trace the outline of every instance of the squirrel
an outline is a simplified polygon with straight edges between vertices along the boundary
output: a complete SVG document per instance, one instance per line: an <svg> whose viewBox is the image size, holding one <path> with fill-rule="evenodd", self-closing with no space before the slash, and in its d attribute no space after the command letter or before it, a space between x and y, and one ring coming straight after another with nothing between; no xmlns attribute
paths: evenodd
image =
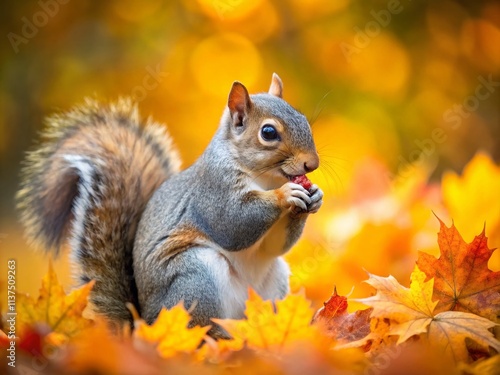
<svg viewBox="0 0 500 375"><path fill-rule="evenodd" d="M234 81L218 129L202 155L188 169L180 170L180 157L165 127L150 120L140 121L136 104L121 98L117 103L104 105L90 99L70 111L47 118L48 129L42 135L44 141L39 148L28 153L21 175L21 187L17 195L17 203L27 237L33 242L57 253L67 237L77 278L81 284L96 280L89 298L94 311L116 324L130 324L133 316L125 304L131 303L146 322L153 323L163 306L169 309L183 300L191 315L190 325L213 326L208 333L215 338L227 338L228 334L210 319L243 318L248 289L252 288L266 300L282 299L288 292L289 267L282 257L299 239L308 215L317 212L322 204L323 192L315 183L309 190L292 181L292 177L306 174L318 168L319 160L310 126L305 116L282 99L283 84L277 74L273 74L269 92L249 95L245 85Z"/></svg>

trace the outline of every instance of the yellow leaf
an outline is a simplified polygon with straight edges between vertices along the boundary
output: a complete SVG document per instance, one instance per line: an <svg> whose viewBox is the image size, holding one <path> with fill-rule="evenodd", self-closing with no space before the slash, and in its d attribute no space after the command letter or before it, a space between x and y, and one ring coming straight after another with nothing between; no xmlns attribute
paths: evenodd
<svg viewBox="0 0 500 375"><path fill-rule="evenodd" d="M487 319L481 317L474 314L455 311L445 311L436 315L429 327L428 335L428 339L431 345L436 344L440 344L444 347L446 352L456 361L467 360L468 356L467 348L465 344L465 339L469 337L485 348L490 346L500 353L500 343L489 330L496 325L496 324Z"/></svg>
<svg viewBox="0 0 500 375"><path fill-rule="evenodd" d="M426 276L416 268L412 275L412 283L410 288L406 288L399 284L397 280L391 276L386 278L369 274L370 278L366 282L378 290L375 296L362 299L358 299L357 301L373 307L372 317L381 318L389 318L399 323L392 325L390 333L400 335L398 343L404 342L411 336L425 332L432 319L432 312L437 302L431 302L433 284L432 280L426 283L423 282Z"/></svg>
<svg viewBox="0 0 500 375"><path fill-rule="evenodd" d="M313 313L310 303L302 294L288 295L284 300L276 301L276 311L275 313L272 301L265 301L252 290L249 290L249 299L247 300L245 314L248 320L222 320L218 319L213 321L225 328L236 340L245 340L249 348L258 349L262 349L275 350L279 352L283 349L289 348L298 342L313 338L318 332L315 327L310 326Z"/></svg>
<svg viewBox="0 0 500 375"><path fill-rule="evenodd" d="M211 363L222 363L230 357L233 352L240 351L244 346L244 341L240 338L236 338L228 340L215 340L208 336L205 339L205 344L200 349L197 354L198 359L201 361L207 361Z"/></svg>
<svg viewBox="0 0 500 375"><path fill-rule="evenodd" d="M490 244L495 248L500 246L500 200L498 196L500 189L500 168L485 153L479 153L465 167L461 177L451 172L444 174L442 181L442 193L444 202L457 227L461 228L461 235L468 241L473 239L486 223L486 234L490 240ZM500 270L500 252L490 259L490 268L494 270ZM472 218L478 218L475 222Z"/></svg>
<svg viewBox="0 0 500 375"><path fill-rule="evenodd" d="M379 352L396 343L395 336L389 336L390 323L388 319L382 319L372 318L370 322L370 333L359 340L341 344L336 346L335 349L354 348L362 348L368 351L368 355L371 357L376 356Z"/></svg>
<svg viewBox="0 0 500 375"><path fill-rule="evenodd" d="M59 364L61 371L55 373L102 374L116 375L127 374L157 374L164 373L159 370L159 365L154 356L150 356L136 349L128 336L120 337L110 331L108 322L98 318L93 326L83 332L68 343L67 351L60 358Z"/></svg>
<svg viewBox="0 0 500 375"><path fill-rule="evenodd" d="M433 279L425 283L426 275L416 267L411 276L411 288L406 288L398 283L392 276L386 278L371 275L367 282L378 290L376 295L371 297L357 300L373 308L372 317L390 319L390 326L387 335L399 335L398 344L407 340L411 337L417 335L427 339L431 345L439 346L456 361L469 359L465 339L469 338L486 347L490 346L500 352L500 343L488 329L494 327L496 324L487 319L468 313L447 311L434 315L434 309L437 303L432 301Z"/></svg>
<svg viewBox="0 0 500 375"><path fill-rule="evenodd" d="M500 355L496 355L484 360L478 361L473 364L469 364L461 363L458 368L464 373L471 375L500 375Z"/></svg>
<svg viewBox="0 0 500 375"><path fill-rule="evenodd" d="M148 325L143 321L136 321L136 329L134 332L134 336L139 339L146 342L153 343L156 347L159 354L165 358L171 357L181 352L191 353L196 350L211 327L209 326L202 327L196 326L188 329L190 318L189 314L185 309L182 303L180 303L169 310L163 308L155 321L152 325Z"/></svg>
<svg viewBox="0 0 500 375"><path fill-rule="evenodd" d="M83 317L82 314L87 305L87 299L94 283L90 282L74 290L67 295L59 283L51 263L48 272L42 280L39 297L36 299L24 294L17 294L17 311L21 329L26 326L43 323L48 325L52 331L70 337L74 335L91 324L91 321Z"/></svg>

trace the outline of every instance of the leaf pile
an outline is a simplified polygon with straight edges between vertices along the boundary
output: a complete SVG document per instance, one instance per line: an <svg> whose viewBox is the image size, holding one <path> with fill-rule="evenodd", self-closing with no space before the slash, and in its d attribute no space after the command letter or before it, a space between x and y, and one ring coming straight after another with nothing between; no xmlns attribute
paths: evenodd
<svg viewBox="0 0 500 375"><path fill-rule="evenodd" d="M356 300L371 307L348 313L348 299L335 291L329 300L315 314L304 294L290 294L283 300L274 302L264 300L251 289L246 306L246 320L213 320L232 336L231 340L215 341L206 335L210 327L189 327L189 312L180 304L169 310L163 309L154 324L148 325L137 316L134 330L124 329L119 335L110 331L107 323L97 316L93 322L83 317L92 282L66 295L51 266L43 280L38 299L18 294L19 337L16 341L20 368L26 368L33 359L45 363L42 373L59 374L70 368L76 373L159 374L168 371L175 373L194 371L210 374L235 366L243 373L283 374L303 372L339 373L343 371L360 374L369 371L403 371L411 362L414 373L495 374L499 358L500 343L491 330L497 326L500 300L499 272L489 271L487 263L493 251L488 248L484 231L469 244L464 241L454 226L448 228L442 221L438 239L441 255L438 259L420 252L408 289L391 276L383 277L371 274L366 282L376 290L374 295ZM7 346L10 342L2 332L0 336L0 345ZM422 355L435 360L421 362ZM381 365L383 357L389 360L388 365Z"/></svg>
<svg viewBox="0 0 500 375"><path fill-rule="evenodd" d="M291 285L294 292L281 301L267 301L249 289L244 320L219 319L213 320L231 335L233 339L216 341L206 335L210 327L191 327L189 313L181 303L169 310L163 309L153 324L149 325L136 315L133 327L114 327L101 317L93 315L87 299L92 287L92 282L66 294L50 264L37 298L18 293L16 299L16 338L8 337L11 315L3 313L0 329L0 347L6 354L14 344L16 360L14 364L5 356L0 357L1 373L40 374L210 374L378 374L500 375L500 278L498 253L489 248L485 229L468 244L461 236L472 239L470 219L484 213L488 224L488 238L500 238L497 190L488 192L489 187L477 176L491 176L500 183L500 168L480 154L466 167L463 178L453 177L443 179L442 191L446 193L444 201L451 213L462 221L464 234L459 232L453 223L449 228L441 220L437 239L439 253L435 245L435 227L427 224L432 215L422 196L433 197L442 192L426 185L425 176L418 176L388 196L381 186L368 201L361 199L364 193L357 194L358 208L332 221L330 229L341 233L345 242L332 246L318 246L311 241L300 243L288 258L292 270ZM334 284L355 287L351 300L335 291L319 310L314 312L314 302L323 301ZM480 196L481 209L474 211L473 199L467 202L467 210L460 212L460 201L475 194ZM411 227L399 226L405 216L412 216ZM359 177L363 184L373 167L369 167ZM386 215L380 224L370 220L369 215L375 215L377 220ZM361 282L366 276L363 267L370 271L367 282ZM353 225L352 217L358 217L360 226ZM431 206L439 209L439 204L432 200ZM323 224L311 217L312 224ZM377 195L383 199L375 205ZM482 224L474 233L480 232Z"/></svg>

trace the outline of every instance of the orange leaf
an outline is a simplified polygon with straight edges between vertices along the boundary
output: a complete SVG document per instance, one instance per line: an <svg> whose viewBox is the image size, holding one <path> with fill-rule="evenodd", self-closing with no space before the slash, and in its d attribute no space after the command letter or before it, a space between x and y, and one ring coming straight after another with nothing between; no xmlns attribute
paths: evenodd
<svg viewBox="0 0 500 375"><path fill-rule="evenodd" d="M462 174L458 175L453 172L445 172L442 179L442 195L443 201L455 223L460 229L462 236L468 240L473 238L479 231L482 223L486 222L488 226L487 233L490 243L495 247L500 245L500 200L498 196L500 189L500 167L486 153L480 152L464 167ZM490 267L495 270L500 270L500 254L494 254L490 263ZM471 220L478 217L480 220Z"/></svg>
<svg viewBox="0 0 500 375"><path fill-rule="evenodd" d="M411 276L411 283L410 288L406 288L398 283L391 275L387 278L371 275L367 282L377 290L376 295L358 301L373 307L372 317L391 320L387 335L399 335L398 344L403 343L411 337L416 336L428 341L430 345L438 347L456 361L469 359L465 339L470 338L486 349L490 346L500 352L500 343L489 330L497 324L474 314L455 311L445 311L435 315L434 310L437 303L432 301L433 280L425 282L426 275L416 266Z"/></svg>
<svg viewBox="0 0 500 375"><path fill-rule="evenodd" d="M228 331L235 340L244 340L250 348L274 350L280 353L283 349L287 349L301 341L311 339L318 333L315 327L310 324L313 312L310 306L310 302L301 294L292 294L287 296L284 300L276 301L276 313L272 302L267 300L265 301L252 290L249 290L249 298L246 303L245 315L247 316L247 320L218 319L214 321Z"/></svg>
<svg viewBox="0 0 500 375"><path fill-rule="evenodd" d="M56 275L50 263L48 272L43 278L39 297L36 299L24 294L18 294L16 307L21 331L27 327L42 323L48 325L52 331L71 337L90 325L91 321L82 316L84 310L87 306L87 299L94 283L90 282L66 294L63 288L59 283Z"/></svg>
<svg viewBox="0 0 500 375"><path fill-rule="evenodd" d="M106 374L156 374L165 373L160 371L155 357L148 356L134 348L129 337L119 337L111 332L107 323L103 320L97 320L95 324L70 342L64 354L60 356L60 362L57 363L60 367L62 371L57 373L68 373L89 374L93 373Z"/></svg>
<svg viewBox="0 0 500 375"><path fill-rule="evenodd" d="M185 309L182 302L168 310L163 308L155 321L152 325L148 325L142 320L135 321L136 327L134 333L134 337L139 339L144 342L153 343L156 347L159 354L165 358L171 357L181 352L188 353L193 353L198 348L210 327L210 326L201 327L197 326L190 328L188 326L190 319L189 313Z"/></svg>
<svg viewBox="0 0 500 375"><path fill-rule="evenodd" d="M417 264L423 272L427 275L427 279L434 278L434 295L439 301L435 312L451 310L469 312L485 317L493 321L497 321L500 311L500 272L493 272L489 270L487 265L493 251L487 248L487 238L484 231L469 244L465 242L453 224L449 229L440 219L440 231L437 236L441 255L438 259L431 255L420 252Z"/></svg>
<svg viewBox="0 0 500 375"><path fill-rule="evenodd" d="M335 287L331 297L317 313L313 319L314 323L318 324L324 328L329 336L343 342L350 342L358 340L366 336L370 333L370 315L373 309L371 308L357 311L353 313L348 313L347 310L348 305L346 296L339 296Z"/></svg>

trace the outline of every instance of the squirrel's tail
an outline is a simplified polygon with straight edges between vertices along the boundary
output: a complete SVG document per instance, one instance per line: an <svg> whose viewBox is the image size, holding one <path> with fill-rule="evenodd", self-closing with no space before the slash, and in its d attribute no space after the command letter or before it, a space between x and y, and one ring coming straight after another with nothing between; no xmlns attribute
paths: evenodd
<svg viewBox="0 0 500 375"><path fill-rule="evenodd" d="M80 282L84 283L92 280L96 281L90 298L96 311L115 321L121 322L129 320L131 316L126 307L126 302L132 302L137 308L137 295L132 266L132 251L136 229L145 206L153 193L165 179L180 169L180 159L165 128L148 120L144 125L140 122L136 106L125 99L111 105L101 105L92 100L87 100L84 105L62 114L56 115L48 119L48 128L42 135L44 140L38 149L28 154L22 173L22 184L17 196L17 201L28 238L33 242L41 244L48 250L54 249L57 254L64 239L68 238L73 262L76 267Z"/></svg>

